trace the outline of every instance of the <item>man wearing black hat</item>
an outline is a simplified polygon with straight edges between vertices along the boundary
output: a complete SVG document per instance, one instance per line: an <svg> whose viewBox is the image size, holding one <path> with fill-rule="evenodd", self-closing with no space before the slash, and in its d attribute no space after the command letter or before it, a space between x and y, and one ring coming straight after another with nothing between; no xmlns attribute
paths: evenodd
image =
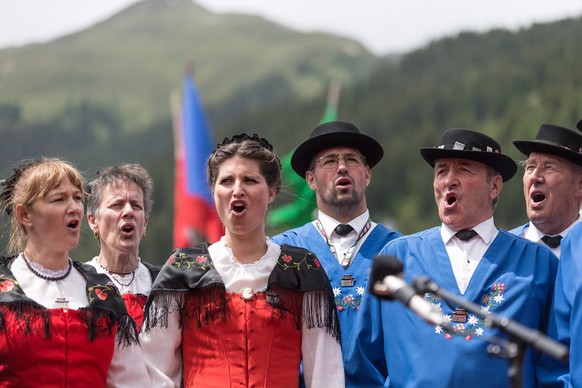
<svg viewBox="0 0 582 388"><path fill-rule="evenodd" d="M530 222L511 231L511 232L528 240L545 244L559 257L560 253L560 241L580 219L580 206L582 202L582 135L566 128L550 124L542 124L534 140L517 140L513 141L514 146L528 158L524 163L523 187L527 214Z"/></svg>
<svg viewBox="0 0 582 388"><path fill-rule="evenodd" d="M315 253L327 273L333 288L339 316L343 348L348 340L365 288L371 266L372 259L387 242L402 235L370 220L367 206L365 192L371 180L371 169L383 158L383 149L377 141L370 137L361 133L353 123L334 121L321 124L312 131L308 139L298 146L292 156L291 165L294 170L307 181L310 187L315 191L318 209L317 219L301 227L287 231L273 238L276 243L293 245L305 247Z"/></svg>
<svg viewBox="0 0 582 388"><path fill-rule="evenodd" d="M379 253L394 257L402 262L405 281L409 283L417 277L425 276L449 292L480 306L481 310L489 311L515 320L526 326L538 329L544 325L550 310L551 295L558 261L550 251L540 245L518 237L495 227L493 217L494 208L503 184L515 174L517 167L514 161L502 153L499 144L488 136L469 129L449 129L444 132L438 147L420 148L421 155L434 169L433 190L442 225L391 241ZM509 360L489 355L487 338L498 335L505 337L497 328L492 328L480 317L433 294L424 294L424 299L438 311L438 317L453 328L448 332L440 325L430 326L409 309L397 301L382 301L368 293L364 298L346 353L345 369L347 386L384 386L389 381L390 386L439 387L500 387L508 385ZM535 387L535 355L528 351L523 362L523 386Z"/></svg>
<svg viewBox="0 0 582 388"><path fill-rule="evenodd" d="M549 335L553 338L560 341L569 347L570 353L569 362L566 366L546 357L542 358L538 372L543 379L542 383L556 383L556 381L564 382L564 386L578 387L582 386L582 302L582 297L582 261L580 256L582 251L582 223L575 221L573 226L568 230L561 244L561 254L555 286L553 311L550 318ZM567 153L570 161L574 160L577 165L581 162L574 156L576 141L581 144L577 133L571 131L567 134L574 133L574 141L569 141L567 149L572 151ZM577 128L582 132L582 119L577 124ZM577 157L581 158L579 152Z"/></svg>

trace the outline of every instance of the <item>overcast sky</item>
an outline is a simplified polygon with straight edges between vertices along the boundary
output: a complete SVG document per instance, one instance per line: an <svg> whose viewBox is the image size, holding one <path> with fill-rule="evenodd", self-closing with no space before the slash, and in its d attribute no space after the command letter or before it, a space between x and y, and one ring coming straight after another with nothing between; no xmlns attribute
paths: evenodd
<svg viewBox="0 0 582 388"><path fill-rule="evenodd" d="M498 27L516 29L529 26L536 22L544 22L582 15L582 0L489 0L485 1L471 0L360 0L356 1L340 0L197 0L198 3L215 12L242 12L262 15L269 19L301 31L323 31L352 38L359 41L376 54L401 53L420 47L433 40L465 31L485 31ZM35 42L45 42L63 35L80 30L114 14L138 0L0 0L0 48ZM156 0L172 4L179 0Z"/></svg>

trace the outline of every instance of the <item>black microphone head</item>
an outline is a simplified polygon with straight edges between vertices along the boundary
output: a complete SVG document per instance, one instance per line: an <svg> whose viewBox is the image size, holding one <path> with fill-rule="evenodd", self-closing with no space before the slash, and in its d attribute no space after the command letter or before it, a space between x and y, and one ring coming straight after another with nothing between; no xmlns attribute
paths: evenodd
<svg viewBox="0 0 582 388"><path fill-rule="evenodd" d="M413 287L417 292L422 294L427 293L438 293L440 287L435 283L427 276L420 276L413 279L411 283Z"/></svg>
<svg viewBox="0 0 582 388"><path fill-rule="evenodd" d="M393 256L387 255L379 255L374 258L368 282L368 287L370 292L374 294L378 293L374 289L375 283L380 282L380 283L388 276L396 276L400 275L403 271L403 266L402 262Z"/></svg>

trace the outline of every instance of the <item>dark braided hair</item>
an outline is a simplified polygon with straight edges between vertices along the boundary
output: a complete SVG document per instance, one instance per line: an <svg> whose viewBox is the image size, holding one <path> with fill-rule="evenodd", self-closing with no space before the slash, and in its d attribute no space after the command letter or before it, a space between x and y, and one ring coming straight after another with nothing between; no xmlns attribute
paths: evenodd
<svg viewBox="0 0 582 388"><path fill-rule="evenodd" d="M219 167L226 161L236 156L257 161L261 172L269 187L275 187L277 194L280 190L281 184L281 164L279 159L273 151L272 145L264 138L260 138L254 133L252 137L244 133L229 138L225 138L222 143L218 145L209 158L207 165L207 173L208 183L212 191L217 178Z"/></svg>

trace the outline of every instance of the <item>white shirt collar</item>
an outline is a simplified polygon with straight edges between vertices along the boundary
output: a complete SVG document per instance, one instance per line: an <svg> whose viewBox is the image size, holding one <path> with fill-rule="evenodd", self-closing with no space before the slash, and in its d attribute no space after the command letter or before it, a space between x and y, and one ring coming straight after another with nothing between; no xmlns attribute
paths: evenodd
<svg viewBox="0 0 582 388"><path fill-rule="evenodd" d="M488 245L494 238L497 234L497 230L495 226L493 216L472 228L484 242ZM441 237L446 245L454 236L457 231L453 231L444 224L441 224Z"/></svg>
<svg viewBox="0 0 582 388"><path fill-rule="evenodd" d="M324 229L327 236L330 237L335 228L340 224L340 222L318 210L318 217ZM365 212L348 222L349 225L359 234L366 224L369 218L369 210L366 210Z"/></svg>
<svg viewBox="0 0 582 388"><path fill-rule="evenodd" d="M534 224L530 221L528 226L524 234L524 238L531 241L535 242L539 242L545 234L538 230ZM570 230L581 220L580 215L573 223L564 230L557 234L565 237Z"/></svg>
<svg viewBox="0 0 582 388"><path fill-rule="evenodd" d="M228 292L242 293L247 287L255 292L266 290L269 277L277 261L281 251L281 247L266 237L267 250L265 254L255 262L250 264L243 264L235 260L231 249L227 247L223 236L220 240L209 246L208 250L215 268L221 277Z"/></svg>

